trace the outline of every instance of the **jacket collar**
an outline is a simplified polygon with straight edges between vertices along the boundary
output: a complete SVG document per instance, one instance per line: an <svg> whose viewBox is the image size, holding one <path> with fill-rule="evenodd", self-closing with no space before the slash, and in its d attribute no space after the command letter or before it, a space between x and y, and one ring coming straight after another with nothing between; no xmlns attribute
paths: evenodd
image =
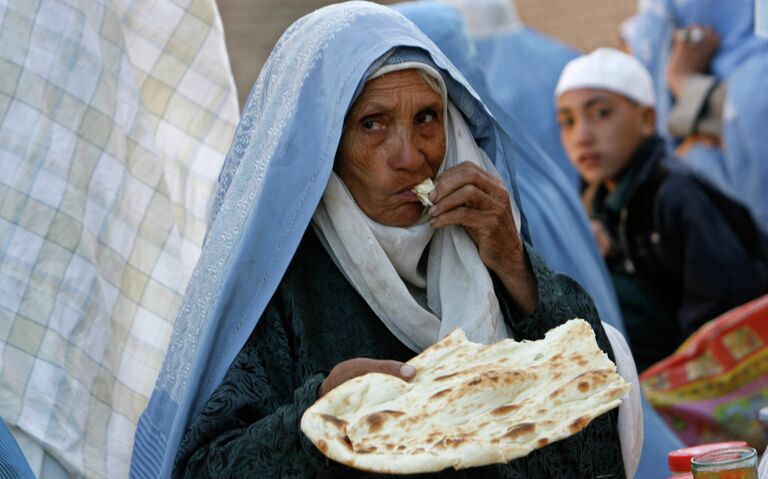
<svg viewBox="0 0 768 479"><path fill-rule="evenodd" d="M644 183L651 177L657 166L666 154L665 141L657 135L653 135L644 141L635 153L628 165L622 173L616 189L609 193L603 183L599 186L594 197L593 210L599 217L602 213L617 214L628 204L638 187Z"/></svg>

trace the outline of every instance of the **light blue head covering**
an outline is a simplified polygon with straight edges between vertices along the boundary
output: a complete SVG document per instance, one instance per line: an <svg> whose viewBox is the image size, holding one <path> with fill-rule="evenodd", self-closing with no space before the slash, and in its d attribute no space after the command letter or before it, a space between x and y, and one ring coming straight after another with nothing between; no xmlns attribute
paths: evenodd
<svg viewBox="0 0 768 479"><path fill-rule="evenodd" d="M443 75L450 99L465 117L477 143L485 151L515 196L513 143L483 106L465 80L430 40L412 24L392 9L365 2L351 2L325 7L297 21L282 36L262 70L248 100L220 178L220 188L213 203L210 226L202 254L189 284L154 393L138 424L131 466L131 478L170 477L178 446L191 417L201 410L248 338L279 283L319 203L328 182L341 134L345 115L368 76L382 64L417 60L428 63Z"/></svg>
<svg viewBox="0 0 768 479"><path fill-rule="evenodd" d="M579 184L579 175L568 159L561 144L553 100L555 88L561 72L566 63L578 56L579 52L519 23L508 27L484 29L476 33L470 29L470 35L477 51L477 61L482 67L490 95L505 112L513 112L517 120L524 125L536 142L565 174L572 189L578 192ZM508 0L491 1L485 0L479 4L487 4L492 11ZM457 3L465 4L468 9L478 8L473 1L464 0ZM514 8L507 4L505 8Z"/></svg>
<svg viewBox="0 0 768 479"><path fill-rule="evenodd" d="M534 245L551 267L561 266L565 272L577 279L591 294L603 320L611 324L623 333L624 329L614 291L603 262L597 253L584 211L574 190L570 189L567 180L544 152L537 148L516 120L504 111L489 97L484 77L474 53L474 49L459 11L453 7L434 0L410 2L393 5L396 9L412 21L428 35L465 76L497 119L507 130L515 142L519 189ZM669 451L683 447L683 443L674 434L643 397L643 426L646 439L636 475L636 479L654 479L667 476L666 458ZM545 100L550 104L551 96Z"/></svg>
<svg viewBox="0 0 768 479"><path fill-rule="evenodd" d="M754 35L754 0L639 0L637 14L623 25L622 34L635 55L645 64L653 76L657 95L657 119L660 131L665 134L668 115L673 103L666 82L666 68L674 30L694 24L712 26L720 36L720 46L712 62L712 73L727 83L722 152L704 148L693 148L686 156L686 161L701 174L746 205L764 231L768 231L768 189L763 186L768 183L768 137L764 132L768 109L768 96L765 92L765 80L768 76L768 40Z"/></svg>
<svg viewBox="0 0 768 479"><path fill-rule="evenodd" d="M474 45L468 34L460 12L456 8L438 1L430 1L401 3L393 6L427 34L466 78L491 112L509 134L514 144L518 183L522 204L525 209L533 245L552 269L568 274L576 280L591 294L602 320L612 325L623 333L624 329L615 293L604 263L597 250L588 220L575 189L549 156L542 150L514 117L517 112L503 109L492 100L475 53ZM547 104L551 104L551 96Z"/></svg>

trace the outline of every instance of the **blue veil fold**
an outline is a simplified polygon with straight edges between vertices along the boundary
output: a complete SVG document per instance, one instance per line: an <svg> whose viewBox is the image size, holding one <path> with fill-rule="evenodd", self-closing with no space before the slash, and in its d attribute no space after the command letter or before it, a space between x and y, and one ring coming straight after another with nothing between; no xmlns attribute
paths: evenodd
<svg viewBox="0 0 768 479"><path fill-rule="evenodd" d="M473 37L478 59L484 73L490 96L505 112L515 112L516 119L523 124L547 155L562 171L574 192L579 190L579 175L569 160L561 144L555 111L554 91L561 72L565 65L581 53L524 25L514 29Z"/></svg>
<svg viewBox="0 0 768 479"><path fill-rule="evenodd" d="M140 419L135 438L130 478L170 477L176 453L190 419L200 411L247 340L278 285L320 201L331 172L345 116L356 95L377 62L416 58L431 62L444 77L450 98L464 115L478 144L487 153L520 205L515 179L514 143L494 119L461 74L423 33L393 9L366 2L348 2L323 8L298 20L283 34L263 68L244 109L233 143L220 175L219 188L213 200L208 235L185 296L164 363L148 405Z"/></svg>
<svg viewBox="0 0 768 479"><path fill-rule="evenodd" d="M746 205L763 231L768 232L768 188L764 187L768 180L768 137L765 133L765 123L768 118L768 96L765 92L765 80L768 76L768 40L754 35L754 0L639 0L637 14L625 24L622 34L634 53L651 72L657 95L657 119L660 132L666 135L666 125L672 102L666 80L666 68L674 30L694 24L712 26L720 36L720 47L712 61L711 73L727 83L727 89L721 150L700 147L691 149L684 160L700 174Z"/></svg>

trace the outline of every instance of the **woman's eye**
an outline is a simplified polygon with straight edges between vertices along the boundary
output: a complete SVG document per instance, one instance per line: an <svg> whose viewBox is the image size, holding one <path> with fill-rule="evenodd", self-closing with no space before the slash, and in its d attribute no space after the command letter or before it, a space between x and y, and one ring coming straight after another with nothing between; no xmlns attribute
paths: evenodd
<svg viewBox="0 0 768 479"><path fill-rule="evenodd" d="M370 131L378 131L382 130L384 126L382 122L375 119L367 118L362 120L362 124L363 128Z"/></svg>
<svg viewBox="0 0 768 479"><path fill-rule="evenodd" d="M421 124L425 123L429 123L436 120L437 115L434 110L426 110L419 113L416 118L416 122Z"/></svg>
<svg viewBox="0 0 768 479"><path fill-rule="evenodd" d="M567 128L573 126L574 122L572 118L566 117L560 117L562 118L558 118L558 124L561 129L563 128Z"/></svg>

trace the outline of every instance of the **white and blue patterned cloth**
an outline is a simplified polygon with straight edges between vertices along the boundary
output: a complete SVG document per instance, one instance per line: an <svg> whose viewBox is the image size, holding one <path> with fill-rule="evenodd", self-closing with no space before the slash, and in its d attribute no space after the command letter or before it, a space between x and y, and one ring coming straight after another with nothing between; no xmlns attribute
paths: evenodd
<svg viewBox="0 0 768 479"><path fill-rule="evenodd" d="M723 146L721 151L695 147L684 159L703 176L746 205L762 230L768 232L768 163L768 137L765 133L765 125L768 120L768 96L765 92L765 80L768 76L768 39L757 37L754 32L755 0L639 0L637 14L625 24L622 33L633 52L646 66L654 78L657 100L656 110L659 129L664 134L672 100L666 82L666 69L674 29L696 24L712 26L720 37L720 46L712 62L711 73L728 84L724 109Z"/></svg>
<svg viewBox="0 0 768 479"><path fill-rule="evenodd" d="M235 128L238 112L235 89L226 54L222 26L213 0L158 0L143 2L124 0L25 0L0 3L0 311L0 412L5 420L36 442L75 477L127 477L135 427L159 372L182 298L204 238L206 206Z"/></svg>

